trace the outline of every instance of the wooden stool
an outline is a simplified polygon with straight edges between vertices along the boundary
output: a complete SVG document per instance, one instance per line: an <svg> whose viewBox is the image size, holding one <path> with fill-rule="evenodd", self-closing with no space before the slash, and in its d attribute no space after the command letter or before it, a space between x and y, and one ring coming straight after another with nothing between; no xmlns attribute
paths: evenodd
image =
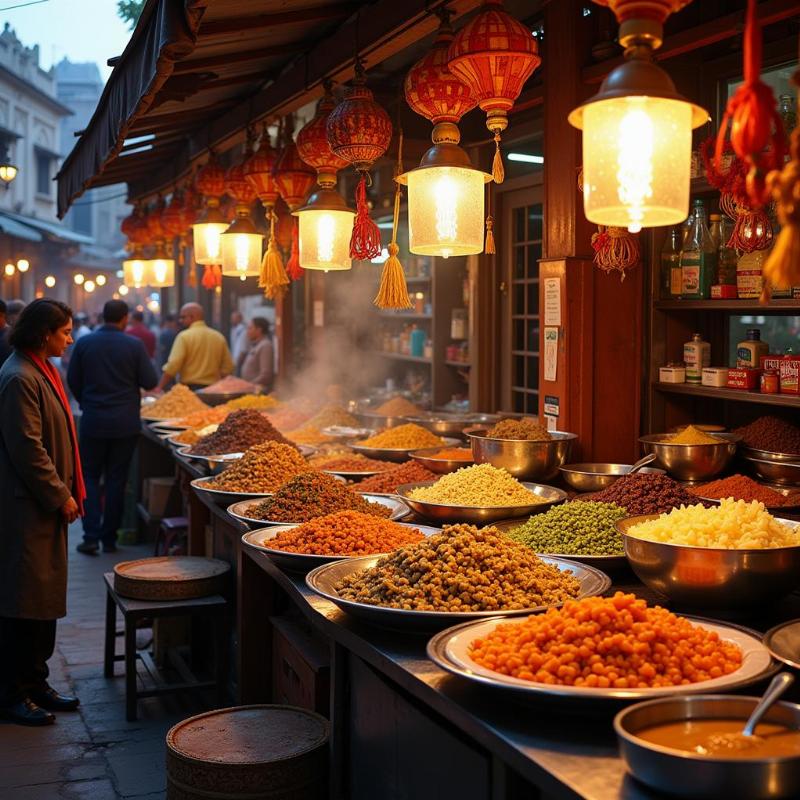
<svg viewBox="0 0 800 800"><path fill-rule="evenodd" d="M184 517L166 517L161 520L158 531L155 543L154 556L166 555L171 555L170 550L175 540L182 537L185 539L188 532L188 518ZM178 554L185 554L185 545Z"/></svg>
<svg viewBox="0 0 800 800"><path fill-rule="evenodd" d="M219 704L224 702L227 675L228 629L228 605L224 597L215 595L188 600L178 600L154 602L131 599L119 595L114 588L114 572L104 573L107 595L104 658L104 674L106 678L114 678L114 663L124 660L126 688L126 719L131 722L137 718L137 701L141 698L192 689L200 689L216 686ZM214 681L198 681L182 658L177 661L176 668L184 680L180 683L167 683L161 677L158 669L148 653L138 653L136 647L137 622L143 618L172 617L177 616L212 616L214 620L215 660L216 675ZM139 690L137 686L136 658L142 660L157 683L155 688ZM124 622L124 632L116 632L116 612L118 608L122 614ZM115 638L124 634L124 654L116 654Z"/></svg>
<svg viewBox="0 0 800 800"><path fill-rule="evenodd" d="M251 705L216 710L188 718L171 728L166 737L167 800L206 800L210 798L253 800L324 800L327 796L329 722L316 713L290 706L272 705Z"/></svg>

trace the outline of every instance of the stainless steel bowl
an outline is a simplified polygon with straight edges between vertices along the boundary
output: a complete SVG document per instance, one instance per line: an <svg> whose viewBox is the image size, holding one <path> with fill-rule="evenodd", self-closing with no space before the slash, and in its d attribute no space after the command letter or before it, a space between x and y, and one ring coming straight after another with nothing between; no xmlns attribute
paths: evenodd
<svg viewBox="0 0 800 800"><path fill-rule="evenodd" d="M475 463L488 463L496 467L505 469L516 478L535 480L550 480L557 476L559 468L568 460L573 443L577 438L577 434L555 431L551 431L552 440L541 442L521 440L497 439L486 436L486 428L468 432Z"/></svg>
<svg viewBox="0 0 800 800"><path fill-rule="evenodd" d="M632 568L642 582L681 606L721 616L756 612L765 604L779 600L800 585L800 546L763 549L720 549L656 542L631 536L628 532L634 525L659 516L644 515L624 519L615 524L623 539L625 553ZM800 522L784 519L778 520L791 528L800 527Z"/></svg>
<svg viewBox="0 0 800 800"><path fill-rule="evenodd" d="M569 464L559 467L559 471L566 482L573 488L580 492L596 492L605 489L621 477L630 473L632 465L627 464L601 463L581 463ZM637 471L642 473L657 474L665 474L665 470L657 468L650 468L646 467Z"/></svg>
<svg viewBox="0 0 800 800"><path fill-rule="evenodd" d="M669 697L635 704L618 713L614 720L614 728L618 738L622 758L628 770L641 782L658 790L694 800L771 800L800 797L800 751L796 757L755 759L713 758L663 747L644 741L636 733L654 725L697 719L736 719L742 721L742 726L760 698L728 695L694 695ZM781 701L766 712L763 722L781 724L793 729L800 729L800 705Z"/></svg>
<svg viewBox="0 0 800 800"><path fill-rule="evenodd" d="M467 428L479 427L483 428L494 424L502 419L501 415L472 413L462 414L442 412L433 412L427 415L405 417L405 421L417 424L441 436L462 436Z"/></svg>
<svg viewBox="0 0 800 800"><path fill-rule="evenodd" d="M671 476L679 480L688 481L708 480L718 475L728 467L736 452L737 445L742 437L731 433L711 434L721 441L717 444L677 444L670 442L673 434L656 434L640 437L645 453L654 452L657 457L656 464L664 467Z"/></svg>
<svg viewBox="0 0 800 800"><path fill-rule="evenodd" d="M363 426L372 430L377 430L400 426L407 423L407 419L402 416L388 416L368 411L356 411L352 414Z"/></svg>
<svg viewBox="0 0 800 800"><path fill-rule="evenodd" d="M413 460L417 462L432 472L439 474L445 474L453 472L464 467L470 466L475 462L471 459L469 460L455 459L444 459L432 457L438 452L446 448L440 447L428 448L411 451L409 454Z"/></svg>
<svg viewBox="0 0 800 800"><path fill-rule="evenodd" d="M206 403L211 406L217 406L251 393L246 391L225 393L211 393L199 391L195 392L195 394Z"/></svg>
<svg viewBox="0 0 800 800"><path fill-rule="evenodd" d="M354 441L349 445L352 450L365 456L372 459L395 462L404 462L410 459L410 454L420 448L384 448L367 446ZM439 448L459 446L462 441L452 438L445 438Z"/></svg>
<svg viewBox="0 0 800 800"><path fill-rule="evenodd" d="M567 493L557 488L535 483L523 483L522 485L542 500L541 503L515 507L505 506L463 506L439 504L410 499L407 494L414 488L432 486L436 481L428 481L402 485L397 488L396 494L416 513L439 524L471 523L480 526L511 518L524 517L543 512L567 499Z"/></svg>
<svg viewBox="0 0 800 800"><path fill-rule="evenodd" d="M740 457L749 471L763 480L773 483L789 486L800 486L800 456L791 456L795 458L795 462L759 458L742 452Z"/></svg>

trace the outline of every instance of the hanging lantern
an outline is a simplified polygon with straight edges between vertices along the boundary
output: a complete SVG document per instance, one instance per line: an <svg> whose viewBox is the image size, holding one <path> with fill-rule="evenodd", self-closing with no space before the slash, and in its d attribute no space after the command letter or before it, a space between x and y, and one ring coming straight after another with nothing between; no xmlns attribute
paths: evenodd
<svg viewBox="0 0 800 800"><path fill-rule="evenodd" d="M132 257L122 261L123 273L123 281L125 285L131 288L141 288L147 285L148 281L148 269L146 260L140 257Z"/></svg>
<svg viewBox="0 0 800 800"><path fill-rule="evenodd" d="M163 247L156 251L154 258L149 260L147 264L148 277L147 281L148 285L154 288L161 288L170 287L175 284L175 260L168 255Z"/></svg>
<svg viewBox="0 0 800 800"><path fill-rule="evenodd" d="M645 227L673 225L683 221L688 215L689 201L692 131L707 121L708 113L679 94L668 74L653 62L651 53L663 43L662 17L656 19L647 12L652 4L663 10L667 3L649 3L639 2L617 3L626 14L618 17L620 22L619 41L625 49L626 61L607 76L597 94L569 114L569 123L583 131L583 158L584 208L587 219L600 225L625 228L634 233ZM673 0L671 7L675 11L684 4L681 0Z"/></svg>
<svg viewBox="0 0 800 800"><path fill-rule="evenodd" d="M495 154L492 173L496 183L504 181L504 171L499 146L501 133L508 127L508 114L527 80L541 62L536 41L528 28L505 11L502 0L484 0L481 11L459 31L450 45L448 53L448 69L469 87L479 106L486 114L486 124L495 141Z"/></svg>
<svg viewBox="0 0 800 800"><path fill-rule="evenodd" d="M275 210L275 237L277 245L284 251L288 251L291 245L293 227L296 222L282 199L276 203Z"/></svg>
<svg viewBox="0 0 800 800"><path fill-rule="evenodd" d="M350 257L359 260L367 260L378 256L381 251L380 232L375 223L370 219L366 193L368 171L376 160L385 154L392 137L392 124L387 113L374 99L372 93L367 87L363 64L360 59L356 59L355 75L342 100L329 115L326 130L329 145L335 155L353 165L361 176L356 191L356 214L350 244Z"/></svg>
<svg viewBox="0 0 800 800"><path fill-rule="evenodd" d="M459 145L460 133L457 125L462 115L477 104L469 88L447 70L447 50L454 37L448 20L444 17L432 50L411 68L405 80L405 96L414 110L434 123L432 136L433 146L424 155L418 167L398 177L398 181L408 187L409 250L416 254L446 257L481 253L484 248L484 184L492 180L491 176L473 167L467 154Z"/></svg>
<svg viewBox="0 0 800 800"><path fill-rule="evenodd" d="M161 226L168 242L172 245L175 239L181 236L184 230L183 208L184 204L184 195L183 190L177 188L173 191L171 199L162 212L161 217Z"/></svg>
<svg viewBox="0 0 800 800"><path fill-rule="evenodd" d="M292 212L298 218L299 262L303 269L334 270L346 270L351 269L350 242L355 214L336 189L337 172L349 163L333 153L327 139L327 120L336 103L331 92L330 84L326 84L324 97L319 101L314 118L297 134L297 150L304 162L316 170L318 189L310 196L306 205Z"/></svg>
<svg viewBox="0 0 800 800"><path fill-rule="evenodd" d="M162 224L162 216L166 208L166 203L162 195L159 195L156 201L146 214L147 225L150 244L155 245L165 240L167 234Z"/></svg>
<svg viewBox="0 0 800 800"><path fill-rule="evenodd" d="M235 209L236 217L230 225L221 235L221 263L223 275L243 278L260 275L263 237L256 228L250 214L250 208L257 196L255 187L245 177L245 163L250 156L248 147L243 161L231 167L226 174L226 184L227 192L236 203Z"/></svg>
<svg viewBox="0 0 800 800"><path fill-rule="evenodd" d="M207 164L199 171L195 179L195 186L205 199L205 208L193 226L195 261L200 264L219 264L221 257L221 246L220 235L228 228L228 221L220 210L220 199L225 190L225 172L212 153Z"/></svg>

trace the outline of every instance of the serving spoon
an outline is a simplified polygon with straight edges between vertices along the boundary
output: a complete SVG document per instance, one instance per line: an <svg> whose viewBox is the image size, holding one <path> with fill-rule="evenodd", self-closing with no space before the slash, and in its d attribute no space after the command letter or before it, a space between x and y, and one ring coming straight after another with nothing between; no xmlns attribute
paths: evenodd
<svg viewBox="0 0 800 800"><path fill-rule="evenodd" d="M656 453L650 453L637 461L633 464L631 470L626 474L631 475L637 472L649 464L656 460Z"/></svg>
<svg viewBox="0 0 800 800"><path fill-rule="evenodd" d="M782 672L774 677L766 691L748 719L745 725L741 735L748 737L753 737L755 728L767 711L792 684L794 680L793 675L787 672Z"/></svg>

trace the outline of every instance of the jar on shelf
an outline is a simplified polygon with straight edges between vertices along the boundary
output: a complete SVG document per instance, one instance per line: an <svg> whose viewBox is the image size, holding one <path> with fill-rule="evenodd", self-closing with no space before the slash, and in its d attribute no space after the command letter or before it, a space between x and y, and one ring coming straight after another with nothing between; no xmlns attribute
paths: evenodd
<svg viewBox="0 0 800 800"><path fill-rule="evenodd" d="M467 338L467 313L466 309L460 308L454 308L451 312L451 332L450 334L452 339L462 340Z"/></svg>

